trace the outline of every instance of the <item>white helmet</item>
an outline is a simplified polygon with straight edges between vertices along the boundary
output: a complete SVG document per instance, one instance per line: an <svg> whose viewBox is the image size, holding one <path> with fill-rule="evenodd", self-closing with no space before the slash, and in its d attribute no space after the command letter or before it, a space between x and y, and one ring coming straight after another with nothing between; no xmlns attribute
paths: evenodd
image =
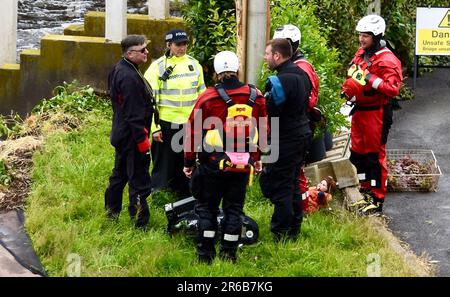
<svg viewBox="0 0 450 297"><path fill-rule="evenodd" d="M295 26L290 24L288 24L277 28L274 33L273 38L273 39L280 38L289 39L294 43L298 41L300 45L301 35L301 33L298 27Z"/></svg>
<svg viewBox="0 0 450 297"><path fill-rule="evenodd" d="M214 68L216 73L219 74L223 72L237 72L239 68L239 61L237 56L234 52L228 51L223 51L218 53L217 53L214 59Z"/></svg>
<svg viewBox="0 0 450 297"><path fill-rule="evenodd" d="M376 36L380 34L384 35L386 27L385 21L384 20L381 16L375 15L368 15L359 20L359 21L356 27L356 31L361 32L370 32L374 34Z"/></svg>

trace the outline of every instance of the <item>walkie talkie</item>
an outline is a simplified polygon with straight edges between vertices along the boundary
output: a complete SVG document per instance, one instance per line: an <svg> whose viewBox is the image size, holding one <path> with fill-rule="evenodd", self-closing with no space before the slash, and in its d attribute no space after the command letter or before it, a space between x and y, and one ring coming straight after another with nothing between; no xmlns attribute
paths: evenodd
<svg viewBox="0 0 450 297"><path fill-rule="evenodd" d="M162 76L159 77L160 80L165 81L167 80L172 73L176 65L172 66L167 67L165 71Z"/></svg>

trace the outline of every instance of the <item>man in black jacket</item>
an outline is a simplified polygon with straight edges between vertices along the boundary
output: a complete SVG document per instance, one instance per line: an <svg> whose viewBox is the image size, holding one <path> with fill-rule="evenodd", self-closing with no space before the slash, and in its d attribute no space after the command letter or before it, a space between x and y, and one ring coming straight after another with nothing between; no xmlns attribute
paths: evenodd
<svg viewBox="0 0 450 297"><path fill-rule="evenodd" d="M151 194L151 181L149 173L150 157L149 152L150 148L149 133L154 110L152 104L153 100L151 88L146 82L138 68L142 64L146 62L148 53L145 35L129 35L121 41L123 57L115 66L108 77L108 90L112 100L113 110L112 130L110 136L110 141L115 149L115 162L113 171L109 179L109 185L105 193L105 207L109 218L117 218L121 212L123 191L127 183L129 187L129 213L137 228L145 228L149 222L150 214L146 199Z"/></svg>
<svg viewBox="0 0 450 297"><path fill-rule="evenodd" d="M278 149L279 153L278 158L275 162L266 165L260 177L260 183L263 194L270 199L274 206L274 211L271 222L271 230L276 241L285 237L296 238L299 233L302 220L301 196L297 178L307 150L311 141L311 132L306 112L311 85L305 72L293 63L290 59L292 55L292 49L290 43L285 39L273 39L266 45L265 59L270 69L278 72L277 76L269 77L266 86L267 109L271 125L271 145L272 151ZM274 117L279 119L278 128L274 124ZM276 132L279 137L273 137Z"/></svg>

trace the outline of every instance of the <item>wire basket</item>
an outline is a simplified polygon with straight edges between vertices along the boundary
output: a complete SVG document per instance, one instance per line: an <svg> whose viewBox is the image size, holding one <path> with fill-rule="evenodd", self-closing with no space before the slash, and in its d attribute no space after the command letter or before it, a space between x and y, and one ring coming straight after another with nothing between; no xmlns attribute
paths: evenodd
<svg viewBox="0 0 450 297"><path fill-rule="evenodd" d="M426 192L437 191L439 178L442 174L442 173L432 150L406 149L386 149L387 156L388 176L387 185L388 191L395 192L415 191L416 192Z"/></svg>

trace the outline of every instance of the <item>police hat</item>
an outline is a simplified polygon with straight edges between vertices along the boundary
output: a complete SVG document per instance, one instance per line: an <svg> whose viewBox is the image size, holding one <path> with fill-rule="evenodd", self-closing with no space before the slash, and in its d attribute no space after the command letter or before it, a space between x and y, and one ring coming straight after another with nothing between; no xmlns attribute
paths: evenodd
<svg viewBox="0 0 450 297"><path fill-rule="evenodd" d="M186 42L188 41L188 37L186 32L184 30L180 29L174 29L168 32L167 31L165 38L166 42L177 42L175 43L182 42Z"/></svg>

